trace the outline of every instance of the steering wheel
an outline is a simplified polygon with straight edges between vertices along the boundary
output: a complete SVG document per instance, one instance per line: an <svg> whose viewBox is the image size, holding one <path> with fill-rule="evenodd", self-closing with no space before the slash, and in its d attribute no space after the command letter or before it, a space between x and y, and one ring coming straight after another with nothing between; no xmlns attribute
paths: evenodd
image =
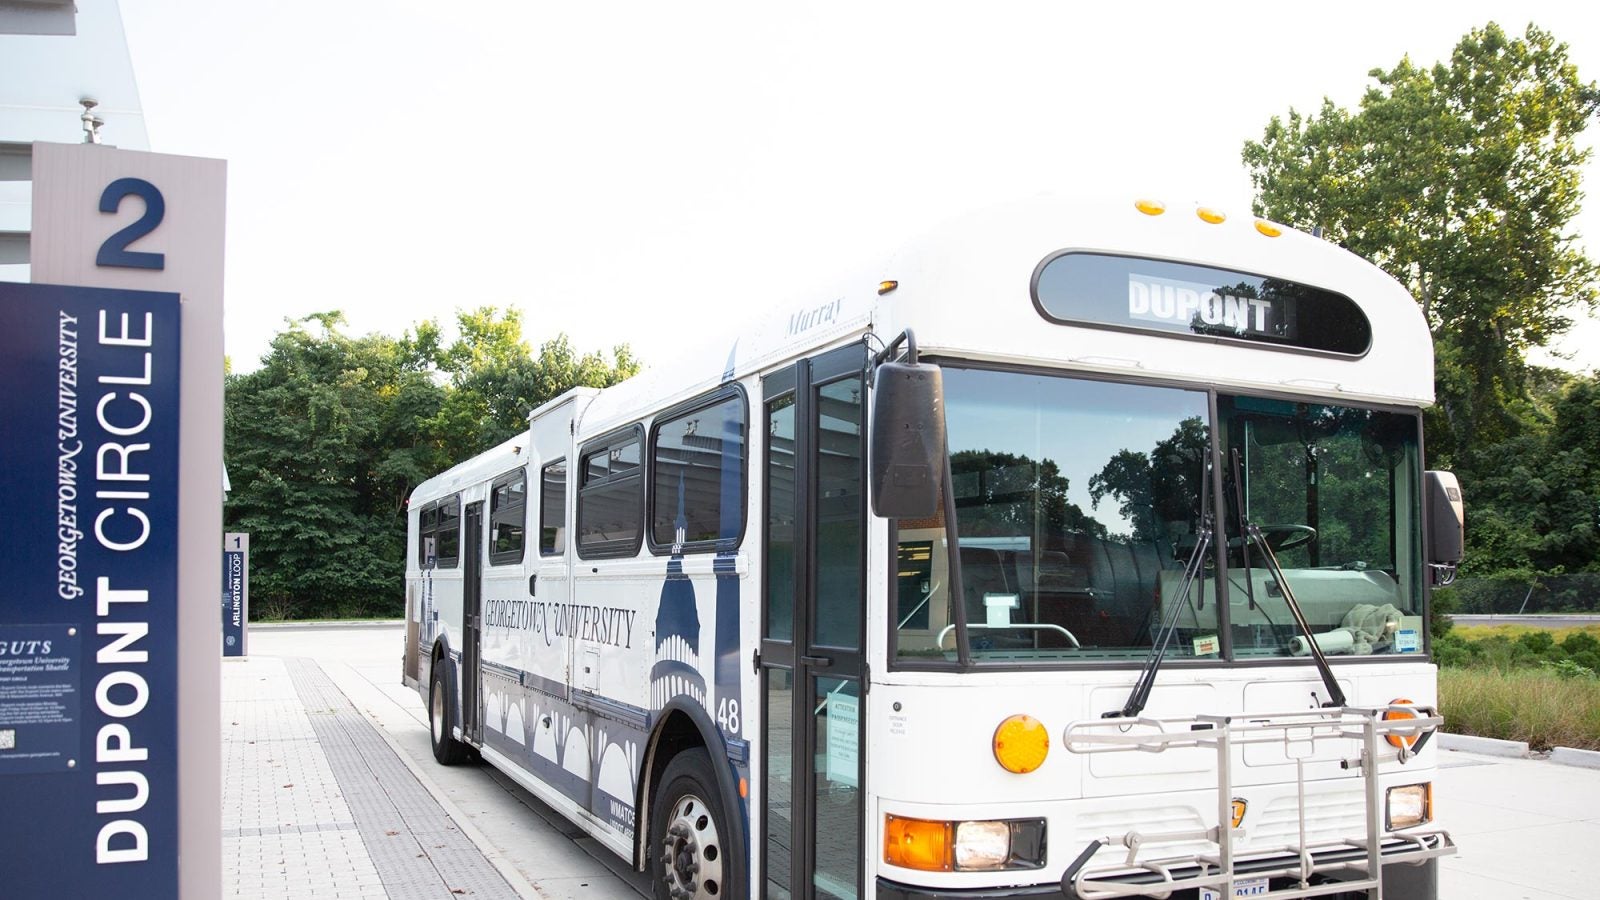
<svg viewBox="0 0 1600 900"><path fill-rule="evenodd" d="M1316 529L1308 525L1292 523L1257 525L1272 552L1276 553L1296 548L1310 543L1316 540L1318 536Z"/></svg>

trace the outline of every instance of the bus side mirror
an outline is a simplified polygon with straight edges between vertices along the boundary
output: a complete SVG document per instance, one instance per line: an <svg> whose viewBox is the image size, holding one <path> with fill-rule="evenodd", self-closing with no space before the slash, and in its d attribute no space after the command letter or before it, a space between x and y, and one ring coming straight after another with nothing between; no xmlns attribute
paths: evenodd
<svg viewBox="0 0 1600 900"><path fill-rule="evenodd" d="M870 428L870 468L872 509L877 516L888 518L930 518L935 516L940 496L940 481L944 470L945 432L941 369L930 363L884 362L875 371L876 394Z"/></svg>
<svg viewBox="0 0 1600 900"><path fill-rule="evenodd" d="M1464 506L1459 483L1452 472L1432 470L1425 473L1425 489L1428 517L1426 546L1428 561L1432 564L1454 567L1464 558Z"/></svg>

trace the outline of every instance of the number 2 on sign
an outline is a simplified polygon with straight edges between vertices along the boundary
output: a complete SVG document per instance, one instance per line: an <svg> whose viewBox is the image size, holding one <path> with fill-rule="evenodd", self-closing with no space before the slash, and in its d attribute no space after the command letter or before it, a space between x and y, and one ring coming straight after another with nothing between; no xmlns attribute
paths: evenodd
<svg viewBox="0 0 1600 900"><path fill-rule="evenodd" d="M131 195L141 198L145 205L145 212L138 220L112 235L101 245L96 258L96 266L164 270L164 253L133 251L127 249L130 244L154 231L161 224L165 214L165 201L159 190L149 182L138 178L126 177L115 180L107 186L100 197L99 210L103 213L116 213L124 198Z"/></svg>

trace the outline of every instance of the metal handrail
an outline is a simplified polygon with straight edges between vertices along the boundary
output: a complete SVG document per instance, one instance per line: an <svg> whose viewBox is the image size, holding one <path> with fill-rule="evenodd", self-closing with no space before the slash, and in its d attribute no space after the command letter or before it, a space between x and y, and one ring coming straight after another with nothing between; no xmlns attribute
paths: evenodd
<svg viewBox="0 0 1600 900"><path fill-rule="evenodd" d="M965 627L969 630L1047 630L1057 632L1065 636L1074 649L1081 649L1081 645L1077 638L1069 631L1063 627L1052 623L1016 623L1005 625L992 625L980 623L970 623ZM941 648L945 637L955 630L957 625L951 624L942 629L938 636L936 646Z"/></svg>

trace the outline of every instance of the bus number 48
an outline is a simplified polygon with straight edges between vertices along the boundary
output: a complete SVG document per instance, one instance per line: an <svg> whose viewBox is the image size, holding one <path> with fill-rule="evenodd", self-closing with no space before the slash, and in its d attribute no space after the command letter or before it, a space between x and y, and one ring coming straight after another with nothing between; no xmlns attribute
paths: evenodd
<svg viewBox="0 0 1600 900"><path fill-rule="evenodd" d="M739 705L737 700L724 699L719 702L717 712L717 722L725 731L736 736L740 730L740 720Z"/></svg>

